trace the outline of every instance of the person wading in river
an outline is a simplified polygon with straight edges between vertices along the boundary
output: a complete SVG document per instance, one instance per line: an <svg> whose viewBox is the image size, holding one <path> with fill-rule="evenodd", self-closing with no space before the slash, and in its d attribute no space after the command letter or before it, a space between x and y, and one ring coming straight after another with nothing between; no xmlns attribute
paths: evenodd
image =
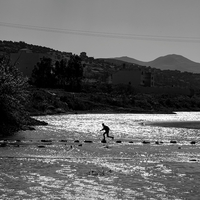
<svg viewBox="0 0 200 200"><path fill-rule="evenodd" d="M114 137L113 136L109 136L109 132L110 128L103 123L102 122L103 129L101 131L105 130L105 132L103 134L103 141L105 141L105 135L107 135L107 137L114 139Z"/></svg>

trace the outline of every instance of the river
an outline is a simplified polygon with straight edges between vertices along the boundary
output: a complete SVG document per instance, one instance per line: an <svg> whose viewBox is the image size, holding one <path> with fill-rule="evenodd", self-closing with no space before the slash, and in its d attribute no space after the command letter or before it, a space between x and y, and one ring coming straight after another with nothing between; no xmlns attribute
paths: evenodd
<svg viewBox="0 0 200 200"><path fill-rule="evenodd" d="M200 199L200 120L200 112L180 112L176 114L78 114L39 116L34 118L48 122L48 126L37 126L35 131L19 131L14 137L10 138L6 141L0 141L1 145L6 143L5 147L0 147L0 199L4 200L32 199L36 200L47 199L82 199L86 200L99 199L109 200L128 199L175 200ZM153 126L149 123L156 122L166 122L196 122L190 128ZM115 139L107 139L107 143L101 143L102 135L102 122L111 127L110 135L114 135Z"/></svg>

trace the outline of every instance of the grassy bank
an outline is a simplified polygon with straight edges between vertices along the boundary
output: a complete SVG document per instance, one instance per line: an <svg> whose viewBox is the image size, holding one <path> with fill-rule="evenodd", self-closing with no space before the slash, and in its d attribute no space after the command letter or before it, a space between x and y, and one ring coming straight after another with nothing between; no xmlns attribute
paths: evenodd
<svg viewBox="0 0 200 200"><path fill-rule="evenodd" d="M107 93L77 93L67 92L61 89L45 89L31 88L30 94L31 94L29 103L27 103L26 108L31 115L47 115L51 114L74 113L138 113L173 113L173 111L200 111L200 98L198 97L178 96L174 97L166 95L156 95L142 94L126 95Z"/></svg>

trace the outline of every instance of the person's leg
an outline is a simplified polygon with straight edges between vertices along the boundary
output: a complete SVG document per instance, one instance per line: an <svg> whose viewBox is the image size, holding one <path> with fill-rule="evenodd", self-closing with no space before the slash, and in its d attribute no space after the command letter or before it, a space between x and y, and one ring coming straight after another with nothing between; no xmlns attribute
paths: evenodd
<svg viewBox="0 0 200 200"><path fill-rule="evenodd" d="M107 132L107 137L114 139L114 137L113 136L109 136L109 132Z"/></svg>
<svg viewBox="0 0 200 200"><path fill-rule="evenodd" d="M105 136L106 132L104 132L103 135L103 140L105 140Z"/></svg>

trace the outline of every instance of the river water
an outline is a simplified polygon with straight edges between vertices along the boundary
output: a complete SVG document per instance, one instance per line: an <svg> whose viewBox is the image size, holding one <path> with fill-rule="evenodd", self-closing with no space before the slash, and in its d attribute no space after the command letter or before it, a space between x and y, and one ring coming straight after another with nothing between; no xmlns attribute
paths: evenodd
<svg viewBox="0 0 200 200"><path fill-rule="evenodd" d="M0 147L0 199L6 200L31 199L38 200L45 199L82 199L86 200L93 199L115 200L122 199L152 199L169 200L174 199L178 200L195 199L200 199L200 130L197 123L189 128L152 126L147 122L159 122L168 121L173 122L200 121L200 113L196 112L181 112L176 114L76 114L45 116L40 116L35 118L48 122L49 126L38 126L35 131L21 131L7 141L0 141L6 147ZM110 135L114 135L115 139L107 139L107 143L101 143L102 135L102 122L111 127ZM190 143L195 140L195 144ZM142 143L146 140L146 144Z"/></svg>

